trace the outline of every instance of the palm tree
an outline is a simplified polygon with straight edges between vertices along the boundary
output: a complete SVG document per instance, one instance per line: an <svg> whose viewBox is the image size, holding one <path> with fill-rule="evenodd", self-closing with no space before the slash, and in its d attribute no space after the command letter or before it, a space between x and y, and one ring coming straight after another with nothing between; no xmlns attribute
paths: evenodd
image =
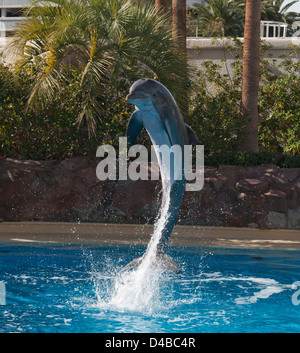
<svg viewBox="0 0 300 353"><path fill-rule="evenodd" d="M177 45L181 53L185 56L186 56L186 0L172 0L172 21L173 35L177 43Z"/></svg>
<svg viewBox="0 0 300 353"><path fill-rule="evenodd" d="M245 136L241 136L240 139L239 146L240 150L244 150L256 152L258 151L258 97L259 83L260 43L260 29L261 7L261 0L246 0L245 25L244 36L243 59L242 93L241 108L241 116L243 124L245 128Z"/></svg>
<svg viewBox="0 0 300 353"><path fill-rule="evenodd" d="M298 2L298 0L294 0L284 5L285 1L286 0L263 0L262 3L262 15L261 19L264 20L283 22L285 22L289 24L291 24L300 18L300 14L296 12L289 11L290 7L294 5L294 4Z"/></svg>
<svg viewBox="0 0 300 353"><path fill-rule="evenodd" d="M194 15L197 19L199 24L199 28L203 36L212 37L236 36L241 36L243 32L244 20L244 1L234 0L207 0L205 4L193 3L194 9Z"/></svg>
<svg viewBox="0 0 300 353"><path fill-rule="evenodd" d="M44 106L53 96L54 92L60 89L60 84L63 79L67 79L70 68L78 71L78 94L81 100L81 111L78 117L79 124L85 119L90 133L95 131L96 119L101 117L105 113L101 107L107 88L114 84L118 88L118 82L122 81L127 86L141 76L155 77L169 88L180 105L184 103L185 99L184 91L188 81L188 75L184 60L178 53L172 38L172 31L166 27L166 16L156 15L155 5L147 3L139 4L134 0L46 0L42 2L35 1L28 7L26 20L21 24L9 49L19 55L18 68L31 64L37 74L36 82L31 91L28 101L28 107Z"/></svg>
<svg viewBox="0 0 300 353"><path fill-rule="evenodd" d="M156 11L158 12L160 11L167 15L169 14L169 0L155 0Z"/></svg>

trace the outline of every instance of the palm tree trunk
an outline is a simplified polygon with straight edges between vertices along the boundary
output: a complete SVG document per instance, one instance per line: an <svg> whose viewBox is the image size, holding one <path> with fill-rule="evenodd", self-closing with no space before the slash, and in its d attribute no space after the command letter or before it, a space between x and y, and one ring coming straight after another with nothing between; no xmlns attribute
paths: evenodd
<svg viewBox="0 0 300 353"><path fill-rule="evenodd" d="M188 87L188 80L187 61L186 38L186 0L172 0L172 28L173 38L177 46L179 52L185 60L185 64L182 68L182 72L186 72L186 87ZM187 117L189 109L189 104L188 89L184 89L182 93L182 103L180 108L183 115Z"/></svg>
<svg viewBox="0 0 300 353"><path fill-rule="evenodd" d="M261 8L261 0L246 0L245 24L244 35L243 62L242 90L241 111L241 118L244 126L245 136L240 136L239 149L256 152L258 151L258 96L259 84L260 44L260 30Z"/></svg>
<svg viewBox="0 0 300 353"><path fill-rule="evenodd" d="M183 55L186 56L186 0L172 0L172 25L173 35L177 43L178 47L178 48Z"/></svg>
<svg viewBox="0 0 300 353"><path fill-rule="evenodd" d="M161 11L162 13L167 14L169 13L169 0L155 0L155 4L156 10L157 13Z"/></svg>

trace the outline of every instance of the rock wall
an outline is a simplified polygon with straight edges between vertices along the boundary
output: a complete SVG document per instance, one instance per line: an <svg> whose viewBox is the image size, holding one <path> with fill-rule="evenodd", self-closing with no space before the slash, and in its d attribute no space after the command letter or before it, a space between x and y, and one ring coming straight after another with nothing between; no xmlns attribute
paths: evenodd
<svg viewBox="0 0 300 353"><path fill-rule="evenodd" d="M85 158L71 158L63 161L24 161L8 159L0 159L0 220L5 221L72 221L95 222L134 223L152 223L158 212L161 200L161 181L109 181L99 181L96 176L96 168L98 161ZM177 223L210 226L254 227L263 229L279 228L300 229L300 168L281 169L274 165L265 165L253 167L245 167L221 165L217 168L205 167L205 180L203 190L195 192L185 192Z"/></svg>

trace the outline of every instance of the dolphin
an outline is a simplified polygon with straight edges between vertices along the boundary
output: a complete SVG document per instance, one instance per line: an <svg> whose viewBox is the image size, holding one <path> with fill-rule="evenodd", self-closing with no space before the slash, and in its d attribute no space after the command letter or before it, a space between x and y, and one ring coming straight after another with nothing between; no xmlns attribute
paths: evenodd
<svg viewBox="0 0 300 353"><path fill-rule="evenodd" d="M126 99L128 103L135 105L136 109L133 113L127 125L127 135L129 144L132 146L136 143L136 138L144 127L146 129L154 146L161 173L163 190L161 214L162 219L162 210L165 209L165 215L166 219L159 239L156 244L156 262L157 266L170 270L176 273L180 270L174 260L164 253L164 249L172 232L182 200L185 186L183 152L184 146L190 144L200 144L198 138L192 129L185 123L174 98L167 88L156 80L143 78L136 81L131 87ZM183 149L180 158L182 158L179 170L180 176L175 178L173 171L176 169L174 164L179 162L175 157L170 160L170 170L166 170L162 163L162 156L156 148L166 144L170 148L171 146L178 145ZM137 266L142 262L143 256L131 262L128 266Z"/></svg>

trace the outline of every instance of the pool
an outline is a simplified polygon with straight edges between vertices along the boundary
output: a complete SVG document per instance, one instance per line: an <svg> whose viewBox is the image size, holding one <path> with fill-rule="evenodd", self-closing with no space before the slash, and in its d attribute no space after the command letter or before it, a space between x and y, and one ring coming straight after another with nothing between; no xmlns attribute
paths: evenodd
<svg viewBox="0 0 300 353"><path fill-rule="evenodd" d="M168 253L180 266L180 273L176 275L172 273L153 270L142 279L142 285L133 289L129 278L134 282L135 270L125 271L124 266L145 251L146 246L142 245L37 243L29 243L25 245L21 243L3 242L0 246L0 281L5 287L5 305L0 305L0 332L150 332L187 333L210 332L300 332L300 282L300 250L241 249L191 246L169 246Z"/></svg>

